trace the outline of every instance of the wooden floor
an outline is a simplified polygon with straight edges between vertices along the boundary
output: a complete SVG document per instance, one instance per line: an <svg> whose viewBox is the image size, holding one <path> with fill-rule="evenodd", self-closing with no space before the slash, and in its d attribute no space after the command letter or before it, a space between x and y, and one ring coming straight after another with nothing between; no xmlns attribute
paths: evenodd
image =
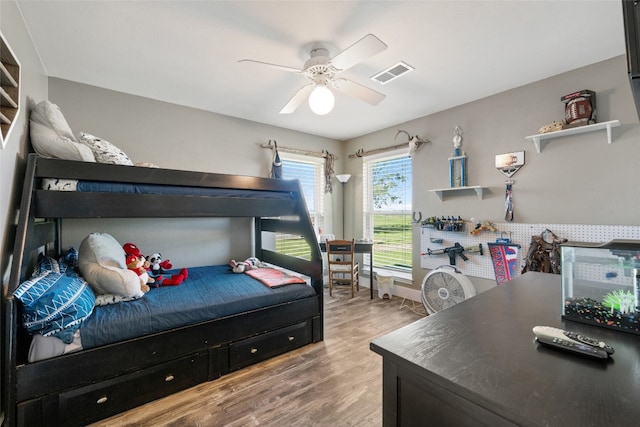
<svg viewBox="0 0 640 427"><path fill-rule="evenodd" d="M349 298L350 291L338 289L331 298L325 291L325 340L263 362L153 402L94 424L91 426L202 426L380 426L382 418L382 359L368 348L372 339L422 318L406 306L401 308L402 299L395 297L391 300L369 299L369 290L364 288L353 299ZM421 305L418 310L425 311Z"/></svg>

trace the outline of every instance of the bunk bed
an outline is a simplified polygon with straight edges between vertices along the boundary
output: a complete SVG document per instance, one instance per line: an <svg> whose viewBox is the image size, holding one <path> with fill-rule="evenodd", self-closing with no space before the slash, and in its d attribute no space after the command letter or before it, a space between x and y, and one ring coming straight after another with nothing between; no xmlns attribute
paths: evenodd
<svg viewBox="0 0 640 427"><path fill-rule="evenodd" d="M52 425L84 425L203 382L213 380L225 374L265 359L323 339L322 257L298 181L290 181L252 177L50 159L30 153L27 163L9 283L3 297L3 333L2 400L5 425L33 426ZM263 262L300 274L312 291L293 300L272 301L266 306L244 308L241 312L220 312L219 317L108 343L98 343L93 347L34 362L27 361L32 338L23 327L21 303L12 294L30 276L40 254L61 254L61 222L67 218L178 218L182 217L253 217L255 256ZM265 233L280 232L302 236L311 249L311 260L291 257L263 246ZM49 179L88 182L99 187L107 180L121 187L115 192L93 187L85 191L50 191L42 188L43 181ZM136 184L156 188L149 191L123 190L122 187ZM156 194L164 188L171 188L168 194Z"/></svg>

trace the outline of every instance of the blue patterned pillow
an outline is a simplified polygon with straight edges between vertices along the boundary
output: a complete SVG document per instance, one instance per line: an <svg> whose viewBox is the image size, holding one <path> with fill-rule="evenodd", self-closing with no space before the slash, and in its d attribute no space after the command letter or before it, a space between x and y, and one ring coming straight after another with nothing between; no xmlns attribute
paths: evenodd
<svg viewBox="0 0 640 427"><path fill-rule="evenodd" d="M32 277L37 277L48 271L56 273L65 273L66 269L66 264L57 263L59 262L53 258L40 253L35 267L33 272Z"/></svg>
<svg viewBox="0 0 640 427"><path fill-rule="evenodd" d="M61 257L61 261L65 264L70 268L75 270L77 268L78 264L78 251L74 247L70 247L68 251Z"/></svg>
<svg viewBox="0 0 640 427"><path fill-rule="evenodd" d="M95 302L95 295L85 281L79 277L67 276L63 273L58 273L51 271L46 271L41 275L24 282L12 294L23 303L23 323L28 332L32 334L38 333L45 336L54 336L59 338L67 344L73 342L73 335L83 321L91 315Z"/></svg>

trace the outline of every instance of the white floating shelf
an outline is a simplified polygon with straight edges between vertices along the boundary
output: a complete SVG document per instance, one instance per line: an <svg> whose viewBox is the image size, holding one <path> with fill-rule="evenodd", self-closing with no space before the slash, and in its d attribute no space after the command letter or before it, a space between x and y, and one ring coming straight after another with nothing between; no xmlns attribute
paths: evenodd
<svg viewBox="0 0 640 427"><path fill-rule="evenodd" d="M459 191L465 192L474 191L478 197L482 200L484 191L487 187L477 186L465 186L463 187L455 187L439 189L433 189L428 191L433 192L442 200L443 200L445 194L452 192L461 192Z"/></svg>
<svg viewBox="0 0 640 427"><path fill-rule="evenodd" d="M606 129L607 133L607 141L610 145L612 141L612 128L618 127L622 124L617 120L610 121L566 129L558 131L534 135L525 137L525 139L533 141L536 149L537 153L541 153L541 142L543 141L566 136L591 132Z"/></svg>

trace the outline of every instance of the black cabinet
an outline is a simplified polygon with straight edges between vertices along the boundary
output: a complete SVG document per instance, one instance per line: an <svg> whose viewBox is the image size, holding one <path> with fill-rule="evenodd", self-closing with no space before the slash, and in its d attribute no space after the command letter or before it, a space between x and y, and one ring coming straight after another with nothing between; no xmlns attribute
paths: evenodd
<svg viewBox="0 0 640 427"><path fill-rule="evenodd" d="M491 289L461 303L372 341L371 349L383 357L383 426L518 426L612 426L637 425L640 418L640 408L635 397L640 395L640 339L636 335L561 319L562 295L559 275L529 272L501 286ZM597 360L541 346L535 340L532 328L540 324L576 331L614 345L615 352L609 360Z"/></svg>

